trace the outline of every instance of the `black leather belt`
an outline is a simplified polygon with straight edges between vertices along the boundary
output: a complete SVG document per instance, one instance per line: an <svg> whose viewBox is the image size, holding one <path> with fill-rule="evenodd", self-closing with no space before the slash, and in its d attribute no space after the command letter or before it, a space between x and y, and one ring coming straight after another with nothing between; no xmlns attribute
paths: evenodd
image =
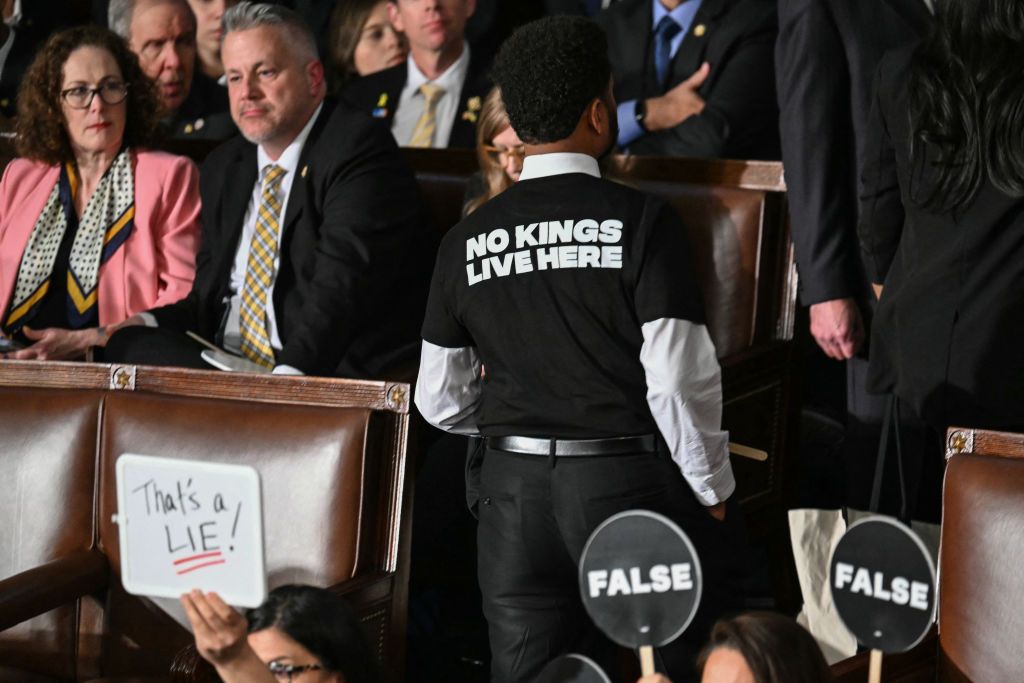
<svg viewBox="0 0 1024 683"><path fill-rule="evenodd" d="M486 437L487 446L493 449L514 453L547 456L593 456L653 452L657 451L657 443L654 435L647 435L592 439L550 439L516 436Z"/></svg>

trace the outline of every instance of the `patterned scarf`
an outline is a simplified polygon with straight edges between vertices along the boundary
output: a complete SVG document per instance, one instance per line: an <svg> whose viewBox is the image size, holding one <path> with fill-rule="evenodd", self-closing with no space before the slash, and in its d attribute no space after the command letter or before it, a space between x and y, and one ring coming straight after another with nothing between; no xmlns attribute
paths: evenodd
<svg viewBox="0 0 1024 683"><path fill-rule="evenodd" d="M99 182L84 211L80 221L75 210L75 201L80 183L74 164L66 163L35 225L22 258L7 319L3 323L4 333L11 335L31 320L48 293L58 251L68 226L75 230L67 272L68 318L72 328L78 328L96 317L98 270L127 240L134 227L134 181L129 151L123 149Z"/></svg>

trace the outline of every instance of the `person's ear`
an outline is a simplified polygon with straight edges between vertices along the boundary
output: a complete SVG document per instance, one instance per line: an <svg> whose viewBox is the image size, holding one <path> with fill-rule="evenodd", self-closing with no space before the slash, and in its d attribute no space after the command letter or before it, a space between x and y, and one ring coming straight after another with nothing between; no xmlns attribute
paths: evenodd
<svg viewBox="0 0 1024 683"><path fill-rule="evenodd" d="M310 94L316 96L321 95L325 88L325 70L321 60L309 60L306 66L306 71L310 86Z"/></svg>
<svg viewBox="0 0 1024 683"><path fill-rule="evenodd" d="M403 20L397 2L392 0L388 0L387 6L389 19L395 30L401 33L405 32Z"/></svg>
<svg viewBox="0 0 1024 683"><path fill-rule="evenodd" d="M588 107L587 112L588 125L596 135L602 135L608 127L609 121L607 107L602 98L595 98Z"/></svg>
<svg viewBox="0 0 1024 683"><path fill-rule="evenodd" d="M466 0L466 15L467 19L472 17L475 12L476 6L476 0Z"/></svg>

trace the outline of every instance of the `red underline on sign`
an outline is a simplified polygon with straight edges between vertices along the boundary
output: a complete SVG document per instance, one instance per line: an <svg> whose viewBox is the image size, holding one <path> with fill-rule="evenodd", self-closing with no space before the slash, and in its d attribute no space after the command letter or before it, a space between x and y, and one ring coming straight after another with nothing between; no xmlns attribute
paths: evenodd
<svg viewBox="0 0 1024 683"><path fill-rule="evenodd" d="M210 552L196 555L180 559L173 562L173 565L177 566L184 563L211 557L219 557L223 554L219 551Z"/></svg>
<svg viewBox="0 0 1024 683"><path fill-rule="evenodd" d="M222 564L226 563L227 560L221 559L213 561L204 563L197 565L178 571L176 575L182 575L196 570L214 565Z"/></svg>

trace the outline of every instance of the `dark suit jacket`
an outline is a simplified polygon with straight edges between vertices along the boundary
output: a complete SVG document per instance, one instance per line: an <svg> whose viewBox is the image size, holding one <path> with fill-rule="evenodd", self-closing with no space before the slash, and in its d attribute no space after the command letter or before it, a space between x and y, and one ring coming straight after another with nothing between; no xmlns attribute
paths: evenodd
<svg viewBox="0 0 1024 683"><path fill-rule="evenodd" d="M194 74L190 91L188 96L173 118L167 123L169 137L174 139L225 140L236 135L238 131L230 114L227 89L216 81L197 70Z"/></svg>
<svg viewBox="0 0 1024 683"><path fill-rule="evenodd" d="M1015 430L1024 429L1024 260L1024 199L1005 195L986 178L972 202L954 212L925 208L910 196L925 197L932 186L937 156L932 146L922 163L914 164L908 156L912 134L909 112L908 76L913 46L890 53L880 63L876 97L867 128L864 159L861 234L871 281L885 284L876 310L871 341L871 386L877 390L891 390L940 430L952 425Z"/></svg>
<svg viewBox="0 0 1024 683"><path fill-rule="evenodd" d="M710 74L697 93L707 101L703 113L690 117L674 128L646 135L629 145L631 153L710 158L779 159L779 150L772 53L776 32L775 0L704 0L671 64L666 89L670 89L692 75L706 60L711 66ZM663 93L657 84L653 53L652 0L624 0L603 11L596 19L606 30L614 79L614 93L617 101L654 97Z"/></svg>
<svg viewBox="0 0 1024 683"><path fill-rule="evenodd" d="M28 0L21 3L22 17L20 24L13 29L14 39L0 75L0 112L12 117L15 113L15 99L18 88L28 68L34 59L38 50L53 33L72 24L74 20L69 2L65 0Z"/></svg>
<svg viewBox="0 0 1024 683"><path fill-rule="evenodd" d="M301 152L298 174L293 180L283 225L279 270L272 296L282 347L276 363L294 366L308 374L379 378L418 358L419 334L434 257L435 239L428 225L413 174L385 127L359 113L328 101L321 112ZM213 150L201 169L203 244L197 258L197 270L192 292L183 301L153 311L159 326L182 331L190 330L221 343L232 268L246 211L257 176L256 146L238 137Z"/></svg>
<svg viewBox="0 0 1024 683"><path fill-rule="evenodd" d="M793 240L800 271L801 299L807 305L833 299L850 297L861 298L868 294L856 236L857 214L857 181L871 96L871 84L879 61L887 50L916 41L932 22L923 0L779 0L779 37L775 53L783 155L791 216Z"/></svg>
<svg viewBox="0 0 1024 683"><path fill-rule="evenodd" d="M390 124L395 114L402 90L406 84L408 69L407 61L393 67L346 83L341 90L340 97L354 107L383 120ZM479 107L491 86L489 75L490 63L486 56L480 56L478 51L471 51L469 66L456 111L448 148L476 148L476 120L479 114ZM377 107L382 95L387 95L387 107ZM472 98L478 98L475 109L471 112L469 104ZM473 115L469 118L464 116L468 111Z"/></svg>

